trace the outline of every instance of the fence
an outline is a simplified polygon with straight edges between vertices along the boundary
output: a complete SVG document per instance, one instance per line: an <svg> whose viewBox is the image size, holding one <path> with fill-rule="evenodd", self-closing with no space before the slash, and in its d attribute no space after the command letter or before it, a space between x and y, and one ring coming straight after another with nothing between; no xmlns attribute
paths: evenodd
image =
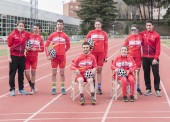
<svg viewBox="0 0 170 122"><path fill-rule="evenodd" d="M79 35L74 35L70 36L70 41L72 42L76 42L82 40L84 37L85 39L85 36ZM7 36L0 36L0 45L3 45L7 43ZM44 40L45 42L48 38L48 36L44 36Z"/></svg>
<svg viewBox="0 0 170 122"><path fill-rule="evenodd" d="M71 43L72 42L76 42L84 39L86 37L83 35L74 35L70 36ZM7 36L0 36L0 45L3 45L7 43ZM128 35L115 35L114 38L124 38ZM164 39L170 39L170 36L162 36L159 38ZM45 42L48 38L46 35L44 38Z"/></svg>

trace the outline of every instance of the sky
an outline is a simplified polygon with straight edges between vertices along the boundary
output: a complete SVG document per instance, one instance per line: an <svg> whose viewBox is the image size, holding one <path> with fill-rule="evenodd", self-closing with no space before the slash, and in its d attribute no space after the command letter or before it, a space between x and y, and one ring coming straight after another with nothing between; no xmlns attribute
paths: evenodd
<svg viewBox="0 0 170 122"><path fill-rule="evenodd" d="M38 0L38 9L39 9L51 12L63 15L63 1L65 3L71 1L69 0ZM30 0L24 0L22 1L30 2Z"/></svg>

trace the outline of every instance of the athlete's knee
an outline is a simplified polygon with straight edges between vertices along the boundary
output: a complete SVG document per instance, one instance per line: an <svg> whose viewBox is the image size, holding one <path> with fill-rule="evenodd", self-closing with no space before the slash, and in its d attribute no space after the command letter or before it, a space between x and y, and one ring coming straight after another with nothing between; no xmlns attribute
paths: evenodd
<svg viewBox="0 0 170 122"><path fill-rule="evenodd" d="M60 69L60 76L63 77L64 77L64 70L62 69Z"/></svg>
<svg viewBox="0 0 170 122"><path fill-rule="evenodd" d="M97 73L101 73L102 71L102 67L98 67L97 69Z"/></svg>

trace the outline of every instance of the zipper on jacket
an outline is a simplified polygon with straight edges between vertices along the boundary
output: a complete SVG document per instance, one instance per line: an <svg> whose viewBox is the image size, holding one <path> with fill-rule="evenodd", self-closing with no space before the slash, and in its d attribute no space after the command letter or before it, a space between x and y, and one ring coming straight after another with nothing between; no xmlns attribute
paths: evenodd
<svg viewBox="0 0 170 122"><path fill-rule="evenodd" d="M22 44L22 32L19 32L20 38L21 39L20 50L19 56L21 56Z"/></svg>
<svg viewBox="0 0 170 122"><path fill-rule="evenodd" d="M147 43L148 53L147 51L148 54L148 58L149 56L149 43L148 39L150 36L150 32L147 33L149 33L147 37Z"/></svg>

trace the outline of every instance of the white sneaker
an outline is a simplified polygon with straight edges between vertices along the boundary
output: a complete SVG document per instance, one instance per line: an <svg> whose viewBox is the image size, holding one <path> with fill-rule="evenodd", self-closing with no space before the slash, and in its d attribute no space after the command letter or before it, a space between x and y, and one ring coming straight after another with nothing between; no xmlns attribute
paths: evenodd
<svg viewBox="0 0 170 122"><path fill-rule="evenodd" d="M161 95L159 90L156 90L155 93L157 97L161 97L163 95Z"/></svg>

